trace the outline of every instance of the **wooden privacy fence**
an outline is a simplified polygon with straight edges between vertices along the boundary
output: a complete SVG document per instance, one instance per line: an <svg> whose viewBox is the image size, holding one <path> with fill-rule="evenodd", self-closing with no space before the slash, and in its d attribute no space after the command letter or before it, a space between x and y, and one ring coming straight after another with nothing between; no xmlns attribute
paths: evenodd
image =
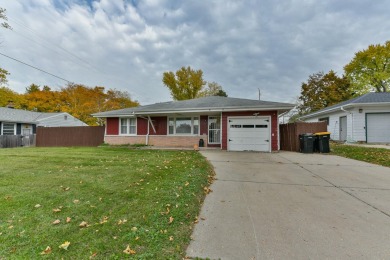
<svg viewBox="0 0 390 260"><path fill-rule="evenodd" d="M104 135L105 131L104 126L88 126L84 127L80 126L81 127L38 127L36 135L36 147L45 147L60 146L64 147L75 146L97 146L101 145L104 141Z"/></svg>
<svg viewBox="0 0 390 260"><path fill-rule="evenodd" d="M300 148L299 137L300 134L308 133L325 132L327 131L327 122L323 121L324 122L314 122L310 123L306 122L300 122L284 124L280 124L280 150L293 151L299 152Z"/></svg>
<svg viewBox="0 0 390 260"><path fill-rule="evenodd" d="M25 147L34 146L35 144L35 139L36 141L35 135L0 135L0 148L8 148L21 147Z"/></svg>

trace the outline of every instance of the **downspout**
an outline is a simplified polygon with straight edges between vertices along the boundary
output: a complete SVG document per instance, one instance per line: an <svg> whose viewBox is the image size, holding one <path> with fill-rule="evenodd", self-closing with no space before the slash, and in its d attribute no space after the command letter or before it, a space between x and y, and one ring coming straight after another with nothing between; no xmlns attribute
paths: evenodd
<svg viewBox="0 0 390 260"><path fill-rule="evenodd" d="M147 138L146 145L148 145L149 141L150 129L150 125L151 125L154 132L156 135L156 130L150 117L149 115L148 118L148 125L147 134Z"/></svg>
<svg viewBox="0 0 390 260"><path fill-rule="evenodd" d="M148 125L147 128L147 132L145 144L148 146L149 140L150 129L149 118L147 121Z"/></svg>
<svg viewBox="0 0 390 260"><path fill-rule="evenodd" d="M343 112L349 113L351 116L351 142L354 142L353 134L354 130L353 125L354 127L354 120L353 113L344 109L342 105L340 108ZM347 128L348 130L348 127Z"/></svg>
<svg viewBox="0 0 390 260"><path fill-rule="evenodd" d="M145 143L147 146L149 142L150 130L150 124L152 127L155 134L156 132L156 131L152 121L149 115L147 118L142 116L139 117L146 120L147 120L148 125L147 128L147 134L145 138L147 139L145 139Z"/></svg>
<svg viewBox="0 0 390 260"><path fill-rule="evenodd" d="M220 119L220 131L221 129L220 134L220 147L221 151L223 148L222 143L223 145L223 139L222 141L223 133L223 116L222 118L223 113L221 110ZM207 130L209 126L208 125L208 121L207 124ZM207 133L207 137L209 134L209 130ZM227 127L226 130L227 132ZM226 148L227 150L227 147Z"/></svg>

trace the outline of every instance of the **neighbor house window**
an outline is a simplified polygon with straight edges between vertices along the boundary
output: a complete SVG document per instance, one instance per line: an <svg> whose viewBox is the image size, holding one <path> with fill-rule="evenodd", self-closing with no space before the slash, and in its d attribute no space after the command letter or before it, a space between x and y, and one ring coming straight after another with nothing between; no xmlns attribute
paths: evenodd
<svg viewBox="0 0 390 260"><path fill-rule="evenodd" d="M208 143L213 144L220 144L221 138L221 118L219 117L210 116L208 119Z"/></svg>
<svg viewBox="0 0 390 260"><path fill-rule="evenodd" d="M326 121L328 126L329 124L329 117L325 117L323 118L319 118L318 121Z"/></svg>
<svg viewBox="0 0 390 260"><path fill-rule="evenodd" d="M120 121L120 134L124 135L135 134L136 134L136 118L121 118Z"/></svg>
<svg viewBox="0 0 390 260"><path fill-rule="evenodd" d="M3 123L2 128L2 135L15 135L16 125L17 124L11 123Z"/></svg>
<svg viewBox="0 0 390 260"><path fill-rule="evenodd" d="M198 135L199 133L199 118L197 117L172 117L168 118L168 134L173 135Z"/></svg>

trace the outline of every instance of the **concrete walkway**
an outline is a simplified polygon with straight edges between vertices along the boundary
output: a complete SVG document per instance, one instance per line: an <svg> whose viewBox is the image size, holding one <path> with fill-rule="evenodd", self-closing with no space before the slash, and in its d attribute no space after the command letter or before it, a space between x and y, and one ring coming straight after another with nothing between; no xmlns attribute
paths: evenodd
<svg viewBox="0 0 390 260"><path fill-rule="evenodd" d="M294 152L266 153L230 152L216 151L203 151L202 153L214 165L217 179L210 189L214 191L207 196L200 215L203 219L196 225L193 235L193 240L187 250L187 256L217 259L390 259L390 168L383 167L330 155L292 153Z"/></svg>

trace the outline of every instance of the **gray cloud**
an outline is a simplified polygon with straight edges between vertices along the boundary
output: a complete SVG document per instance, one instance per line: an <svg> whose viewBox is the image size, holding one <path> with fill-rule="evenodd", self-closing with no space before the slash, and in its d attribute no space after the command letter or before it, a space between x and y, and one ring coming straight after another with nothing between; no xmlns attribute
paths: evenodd
<svg viewBox="0 0 390 260"><path fill-rule="evenodd" d="M204 80L219 82L230 96L257 99L257 88L261 88L263 100L293 102L299 94L301 82L306 80L311 73L333 69L342 75L343 66L350 61L356 51L366 48L370 44L382 43L387 40L390 23L387 18L390 4L383 0L379 1L306 1L297 0L285 1L190 1L148 0L142 1L104 0L87 2L79 0L28 0L24 1L8 1L2 5L7 11L14 31L0 30L3 40L0 51L14 57L75 82L92 86L99 85L128 91L143 104L170 100L169 92L161 82L163 71L177 71L182 65L204 70ZM10 71L10 87L21 92L31 83L61 87L64 82L4 58L0 57L1 66Z"/></svg>

